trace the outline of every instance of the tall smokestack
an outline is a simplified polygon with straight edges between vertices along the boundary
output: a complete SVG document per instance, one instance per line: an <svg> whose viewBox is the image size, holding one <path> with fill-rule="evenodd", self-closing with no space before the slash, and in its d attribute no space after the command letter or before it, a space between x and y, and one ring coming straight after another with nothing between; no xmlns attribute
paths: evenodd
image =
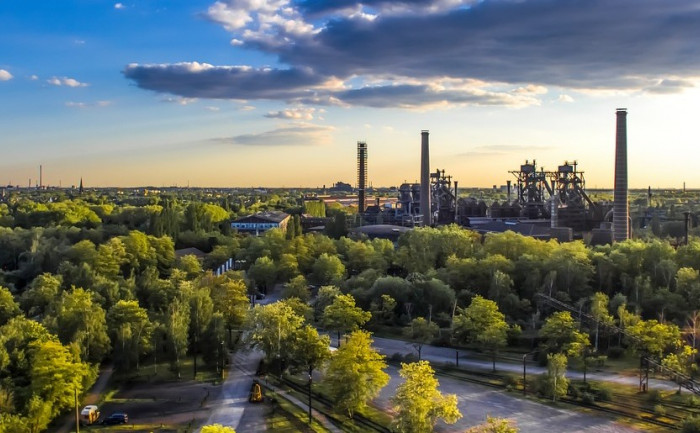
<svg viewBox="0 0 700 433"><path fill-rule="evenodd" d="M614 241L623 241L629 239L629 214L628 191L627 149L627 110L619 107L616 111L616 118L617 122L616 129L615 175L614 186L613 227Z"/></svg>
<svg viewBox="0 0 700 433"><path fill-rule="evenodd" d="M367 177L367 146L366 142L357 141L357 178L358 200L358 211L361 213L365 211L365 205Z"/></svg>
<svg viewBox="0 0 700 433"><path fill-rule="evenodd" d="M43 167L44 166L40 165L39 170L39 188L41 189L43 186Z"/></svg>
<svg viewBox="0 0 700 433"><path fill-rule="evenodd" d="M420 201L420 210L423 217L423 225L428 226L432 225L432 219L430 189L430 169L429 146L429 130L421 130L421 178Z"/></svg>

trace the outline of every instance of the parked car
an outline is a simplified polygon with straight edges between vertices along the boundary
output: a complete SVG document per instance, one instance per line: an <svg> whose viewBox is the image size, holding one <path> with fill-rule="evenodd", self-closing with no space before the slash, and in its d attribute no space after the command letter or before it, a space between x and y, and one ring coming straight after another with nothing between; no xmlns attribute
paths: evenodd
<svg viewBox="0 0 700 433"><path fill-rule="evenodd" d="M125 424L128 423L128 416L126 413L118 412L117 413L113 413L102 421L102 424L107 425Z"/></svg>
<svg viewBox="0 0 700 433"><path fill-rule="evenodd" d="M82 410L80 414L80 420L81 424L86 425L90 425L96 422L100 418L100 413L97 406L93 405L86 405Z"/></svg>

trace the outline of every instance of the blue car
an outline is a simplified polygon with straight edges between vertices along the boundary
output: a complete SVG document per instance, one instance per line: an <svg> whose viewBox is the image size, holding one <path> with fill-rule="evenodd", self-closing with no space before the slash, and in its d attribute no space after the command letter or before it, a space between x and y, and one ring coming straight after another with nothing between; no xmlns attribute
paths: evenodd
<svg viewBox="0 0 700 433"><path fill-rule="evenodd" d="M128 423L128 415L125 413L116 412L118 413L113 413L102 421L102 424L107 425L125 424Z"/></svg>

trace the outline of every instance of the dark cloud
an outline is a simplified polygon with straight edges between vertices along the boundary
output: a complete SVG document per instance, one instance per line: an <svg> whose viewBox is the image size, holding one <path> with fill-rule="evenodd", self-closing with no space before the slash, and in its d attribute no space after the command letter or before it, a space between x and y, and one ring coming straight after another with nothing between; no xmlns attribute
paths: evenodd
<svg viewBox="0 0 700 433"><path fill-rule="evenodd" d="M664 79L658 83L645 89L646 92L650 93L663 94L667 94L678 93L688 88L694 87L693 83L687 80L669 79Z"/></svg>
<svg viewBox="0 0 700 433"><path fill-rule="evenodd" d="M700 11L695 0L591 0L587 1L563 0L532 0L518 2L491 0L482 2L468 9L460 9L445 13L379 18L373 21L348 19L331 21L310 43L292 45L277 52L285 63L308 66L323 74L342 76L375 74L379 73L413 77L444 76L516 83L535 83L580 88L640 88L647 84L650 77L697 74L700 62Z"/></svg>
<svg viewBox="0 0 700 433"><path fill-rule="evenodd" d="M270 99L307 103L339 103L377 107L414 107L444 103L500 105L519 105L537 102L537 95L518 95L509 88L530 84L578 89L607 89L672 93L691 86L700 69L700 11L697 0L376 0L304 0L287 4L281 0L276 11L246 12L245 1L229 0L215 3L219 22L231 31L237 44L277 56L284 69L256 69L237 66L215 66L186 63L167 65L129 65L123 73L141 88L188 97L234 99ZM472 90L462 88L438 90L431 84L445 78L458 80L477 80L485 82ZM380 12L374 20L341 16L331 12L356 7L360 5ZM345 87L327 88L324 83L334 79L345 80ZM398 84L390 86L367 86L378 78ZM313 14L316 30L309 24ZM404 13L381 13L393 9Z"/></svg>
<svg viewBox="0 0 700 433"><path fill-rule="evenodd" d="M400 0L396 1L388 0L366 0L362 1L352 0L304 0L296 2L303 12L310 15L320 15L348 9L356 9L363 6L365 7L381 9L390 8L395 8L428 7L436 3L435 0Z"/></svg>
<svg viewBox="0 0 700 433"><path fill-rule="evenodd" d="M194 62L162 65L128 65L123 72L126 77L135 81L139 87L163 93L169 93L188 98L234 99L286 99L303 95L309 87L319 85L324 79L305 68L275 69L257 69L239 66L213 66Z"/></svg>

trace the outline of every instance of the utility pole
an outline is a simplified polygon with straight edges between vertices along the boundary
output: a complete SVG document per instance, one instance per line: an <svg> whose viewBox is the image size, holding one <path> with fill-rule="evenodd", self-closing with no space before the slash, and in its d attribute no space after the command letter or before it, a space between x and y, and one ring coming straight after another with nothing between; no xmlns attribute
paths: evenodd
<svg viewBox="0 0 700 433"><path fill-rule="evenodd" d="M76 432L77 433L79 433L80 424L79 421L79 411L77 395L77 387L74 387L74 392L75 412Z"/></svg>

